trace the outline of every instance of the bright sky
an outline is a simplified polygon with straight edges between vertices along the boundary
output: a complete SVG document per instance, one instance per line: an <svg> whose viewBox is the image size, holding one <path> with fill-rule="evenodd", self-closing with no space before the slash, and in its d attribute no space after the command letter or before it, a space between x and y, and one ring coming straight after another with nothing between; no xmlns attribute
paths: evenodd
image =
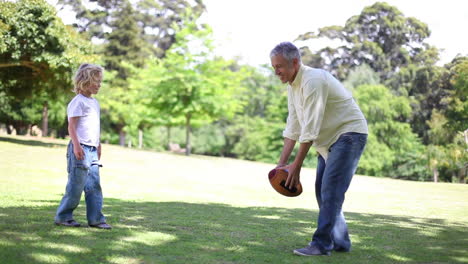
<svg viewBox="0 0 468 264"><path fill-rule="evenodd" d="M207 8L207 12L202 17L202 22L208 23L213 29L217 46L216 53L227 58L238 56L242 58L242 62L254 65L269 63L269 51L278 43L284 41L292 41L301 34L311 31L317 32L318 28L325 26L338 25L344 25L347 19L354 15L359 15L363 8L377 2L373 0L232 0L203 0ZM406 16L412 16L427 24L432 33L427 42L442 50L440 66L451 61L457 54L468 55L468 36L466 27L468 26L468 0L449 0L439 1L417 0L387 0L386 2L396 7ZM312 51L319 49L331 43L315 40L307 43ZM65 23L71 23L70 16L60 14L63 18ZM47 0L53 4L58 0ZM304 43L297 43L298 47Z"/></svg>
<svg viewBox="0 0 468 264"><path fill-rule="evenodd" d="M213 28L215 38L218 44L217 52L226 57L241 56L243 62L255 65L269 62L269 52L278 43L284 41L293 41L301 34L311 31L317 32L319 27L335 25L343 26L348 18L361 12L363 8L377 2L373 0L234 0L203 0L207 7L207 13L201 18ZM468 0L449 0L439 1L417 0L387 0L386 2L396 7L407 17L412 16L427 24L432 33L427 42L441 49L445 49L441 53L441 64L449 62L459 53L463 55L468 55ZM307 43L312 51L317 50L329 44L318 40ZM298 47L303 43L297 43Z"/></svg>

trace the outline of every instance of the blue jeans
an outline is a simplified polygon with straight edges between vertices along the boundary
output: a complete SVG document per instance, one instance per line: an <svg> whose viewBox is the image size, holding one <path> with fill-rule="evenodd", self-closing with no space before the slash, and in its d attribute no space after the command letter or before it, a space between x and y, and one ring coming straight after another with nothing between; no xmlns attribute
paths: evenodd
<svg viewBox="0 0 468 264"><path fill-rule="evenodd" d="M103 203L103 197L100 183L97 148L92 146L81 145L84 151L84 160L77 160L74 154L72 142L69 142L67 150L67 161L68 181L66 187L66 191L57 210L55 218L55 222L65 222L73 219L73 212L77 207L80 201L83 189L85 193L86 209L88 224L93 225L101 223L105 223L105 218L101 211Z"/></svg>
<svg viewBox="0 0 468 264"><path fill-rule="evenodd" d="M318 160L317 173L315 187L316 197L319 207L319 213L317 229L313 235L311 244L315 245L323 252L334 250L349 251L351 247L351 242L349 237L348 230L342 210L342 205L344 201L346 192L357 167L360 157L364 149L367 139L367 134L349 132L341 135L337 141L330 147L327 162L319 155Z"/></svg>

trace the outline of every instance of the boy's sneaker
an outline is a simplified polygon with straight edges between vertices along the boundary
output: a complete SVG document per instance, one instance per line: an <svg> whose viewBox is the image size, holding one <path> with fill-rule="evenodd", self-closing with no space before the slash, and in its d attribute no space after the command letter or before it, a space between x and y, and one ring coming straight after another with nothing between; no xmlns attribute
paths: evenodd
<svg viewBox="0 0 468 264"><path fill-rule="evenodd" d="M330 252L324 252L320 251L320 249L314 245L308 245L307 247L299 249L294 250L293 253L297 255L304 256L330 256Z"/></svg>
<svg viewBox="0 0 468 264"><path fill-rule="evenodd" d="M73 220L69 220L64 222L55 222L55 224L59 226L76 227L80 227L81 225L81 224L72 219Z"/></svg>

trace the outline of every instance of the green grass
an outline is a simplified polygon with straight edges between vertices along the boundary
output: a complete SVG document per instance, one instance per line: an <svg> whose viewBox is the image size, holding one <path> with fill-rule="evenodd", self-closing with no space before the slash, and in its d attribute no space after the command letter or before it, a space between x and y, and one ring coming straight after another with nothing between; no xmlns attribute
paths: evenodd
<svg viewBox="0 0 468 264"><path fill-rule="evenodd" d="M287 198L274 193L267 180L267 173L274 165L229 159L196 156L188 157L170 154L135 150L107 145L103 146L101 178L104 195L104 213L114 229L110 231L87 228L66 228L53 225L54 214L65 188L66 180L65 155L66 141L58 140L0 136L0 263L258 263L468 263L468 185L412 182L356 175L348 192L344 207L353 243L353 251L349 253L333 253L331 257L316 257L310 258L294 256L292 250L306 245L314 231L318 211L314 191L314 169L302 169L303 194L295 198ZM75 212L75 220L86 224L84 197Z"/></svg>

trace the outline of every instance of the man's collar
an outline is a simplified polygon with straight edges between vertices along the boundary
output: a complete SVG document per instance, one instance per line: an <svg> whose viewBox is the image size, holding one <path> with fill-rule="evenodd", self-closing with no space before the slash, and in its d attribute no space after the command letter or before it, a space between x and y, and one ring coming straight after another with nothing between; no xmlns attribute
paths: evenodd
<svg viewBox="0 0 468 264"><path fill-rule="evenodd" d="M302 75L305 67L301 62L301 64L295 77L294 81L290 84L292 87L296 87L300 85L301 84L302 76Z"/></svg>

